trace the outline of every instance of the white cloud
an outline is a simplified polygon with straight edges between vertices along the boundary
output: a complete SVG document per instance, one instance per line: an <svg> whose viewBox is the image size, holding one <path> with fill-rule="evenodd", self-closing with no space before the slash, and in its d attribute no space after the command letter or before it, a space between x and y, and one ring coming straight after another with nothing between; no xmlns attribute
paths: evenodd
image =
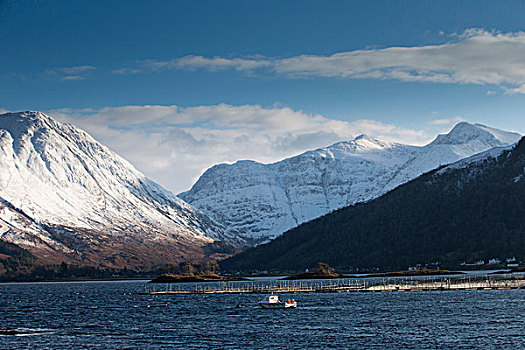
<svg viewBox="0 0 525 350"><path fill-rule="evenodd" d="M513 88L505 88L505 94L510 94L508 95L517 94L525 94L525 84L522 84L518 86Z"/></svg>
<svg viewBox="0 0 525 350"><path fill-rule="evenodd" d="M360 120L349 122L327 118L320 115L312 115L285 107L264 108L257 105L234 106L223 104L218 105L183 108L176 106L132 106L108 107L95 110L79 110L65 109L50 111L49 114L62 121L71 123L85 129L97 139L130 161L141 171L173 191L177 192L188 189L207 168L220 162L232 162L242 159L251 159L263 162L273 162L312 149L326 146L339 141L351 139L363 133L383 139L415 144L424 144L432 138L424 132L400 127L371 120Z"/></svg>
<svg viewBox="0 0 525 350"><path fill-rule="evenodd" d="M521 32L517 33L503 34L478 30L469 30L462 34L457 42L440 45L434 45L415 47L395 47L371 50L360 50L339 53L329 56L308 56L304 55L285 59L281 59L275 62L275 70L280 73L298 76L313 76L363 78L394 79L406 81L420 81L450 83L494 84L519 84L525 82L525 63L522 58L525 57L525 33Z"/></svg>
<svg viewBox="0 0 525 350"><path fill-rule="evenodd" d="M135 74L137 70L156 71L169 69L184 70L198 70L216 71L231 69L249 73L257 70L264 72L293 78L306 77L333 77L353 79L392 79L410 82L421 82L499 85L507 89L508 93L525 93L525 73L525 32L504 33L474 28L452 36L453 41L445 44L408 47L395 47L367 49L336 53L328 56L312 55L302 55L285 58L266 58L261 56L238 58L187 56L165 61L148 60L143 62L141 68L128 69ZM124 74L127 68L118 71Z"/></svg>
<svg viewBox="0 0 525 350"><path fill-rule="evenodd" d="M70 75L82 73L88 71L94 70L97 69L93 66L87 65L81 65L83 66L64 67L55 69L56 71L61 72L65 74L72 74Z"/></svg>
<svg viewBox="0 0 525 350"><path fill-rule="evenodd" d="M153 70L174 69L181 69L190 70L203 69L211 71L216 71L228 69L234 69L238 71L250 71L258 68L270 66L271 62L263 58L251 58L247 59L241 58L224 58L220 57L206 58L202 56L196 56L191 55L174 59L167 61L158 61L152 60L144 61L143 64Z"/></svg>
<svg viewBox="0 0 525 350"><path fill-rule="evenodd" d="M54 77L64 81L83 80L85 77L81 74L85 74L91 71L96 70L96 67L88 65L80 65L82 66L61 67L57 67L46 71L45 73L50 77Z"/></svg>
<svg viewBox="0 0 525 350"><path fill-rule="evenodd" d="M111 73L120 75L124 75L135 74L140 73L140 70L136 68L120 68L122 69L118 69L111 71Z"/></svg>
<svg viewBox="0 0 525 350"><path fill-rule="evenodd" d="M68 76L64 76L60 79L63 80L84 80L84 77L83 76L73 75L66 75Z"/></svg>
<svg viewBox="0 0 525 350"><path fill-rule="evenodd" d="M451 125L456 124L464 120L460 117L452 117L454 118L449 118L437 119L430 121L430 124L433 125L440 126L447 125Z"/></svg>

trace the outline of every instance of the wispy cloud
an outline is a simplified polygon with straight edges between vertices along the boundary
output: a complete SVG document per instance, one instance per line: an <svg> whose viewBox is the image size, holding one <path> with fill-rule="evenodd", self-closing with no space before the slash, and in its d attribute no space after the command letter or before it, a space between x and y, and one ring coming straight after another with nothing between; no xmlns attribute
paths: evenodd
<svg viewBox="0 0 525 350"><path fill-rule="evenodd" d="M195 56L192 55L174 59L167 61L157 61L151 60L142 62L145 66L153 70L176 69L192 70L203 69L210 71L217 71L229 69L233 69L239 71L252 71L259 68L271 66L272 62L264 58L224 58L220 57L206 58L202 56Z"/></svg>
<svg viewBox="0 0 525 350"><path fill-rule="evenodd" d="M61 67L57 67L46 71L45 73L50 77L56 78L60 80L70 81L77 80L81 80L85 79L85 74L91 71L96 70L96 67L88 65L80 65L82 66Z"/></svg>
<svg viewBox="0 0 525 350"><path fill-rule="evenodd" d="M505 94L511 95L514 94L525 94L525 84L522 84L518 86L513 88L505 88Z"/></svg>
<svg viewBox="0 0 525 350"><path fill-rule="evenodd" d="M84 72L91 71L96 69L94 66L84 65L81 66L65 67L54 69L58 72L61 72L65 74L79 74Z"/></svg>
<svg viewBox="0 0 525 350"><path fill-rule="evenodd" d="M275 61L275 70L280 73L296 76L313 76L359 78L394 79L405 81L417 81L447 83L499 84L519 84L525 81L525 63L521 58L525 53L525 32L505 34L480 30L469 30L458 36L457 42L440 45L433 45L414 47L392 47L383 49L365 50L338 53L330 56L308 56L304 55Z"/></svg>
<svg viewBox="0 0 525 350"><path fill-rule="evenodd" d="M456 124L462 121L464 119L460 117L454 117L452 118L447 118L437 119L430 121L430 124L433 125L440 126L447 125L451 125Z"/></svg>
<svg viewBox="0 0 525 350"><path fill-rule="evenodd" d="M372 120L359 120L351 122L333 119L320 115L313 115L285 107L264 108L257 105L234 106L223 104L182 108L175 106L162 106L156 105L109 107L93 110L79 110L65 109L50 111L50 114L63 121L72 123L86 130L99 140L133 163L140 170L174 191L180 191L189 188L205 169L215 164L223 162L233 162L240 159L251 159L263 162L273 162L314 148L323 147L342 140L349 140L360 134L365 133L383 139L415 144L424 144L432 138L423 131L404 128Z"/></svg>
<svg viewBox="0 0 525 350"><path fill-rule="evenodd" d="M409 47L393 47L358 50L336 53L328 56L314 55L302 55L285 58L255 57L244 57L230 58L220 57L186 56L165 61L151 60L143 61L138 67L118 70L119 74L125 74L127 69L132 73L140 71L181 70L204 70L208 71L233 70L250 73L256 70L268 74L274 74L291 78L312 77L333 77L351 79L391 79L410 82L454 83L467 84L489 84L502 86L509 93L525 93L525 32L505 33L474 28L451 36L451 42L439 45L432 45Z"/></svg>
<svg viewBox="0 0 525 350"><path fill-rule="evenodd" d="M69 75L61 77L61 80L84 80L84 77L83 76L75 75Z"/></svg>
<svg viewBox="0 0 525 350"><path fill-rule="evenodd" d="M141 70L136 68L120 68L122 69L117 69L110 72L114 74L123 75L136 74L141 72Z"/></svg>

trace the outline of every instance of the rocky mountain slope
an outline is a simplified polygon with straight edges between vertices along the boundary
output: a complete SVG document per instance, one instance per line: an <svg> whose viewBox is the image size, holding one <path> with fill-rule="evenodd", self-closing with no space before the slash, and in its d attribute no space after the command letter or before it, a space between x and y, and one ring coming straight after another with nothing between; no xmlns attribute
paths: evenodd
<svg viewBox="0 0 525 350"><path fill-rule="evenodd" d="M379 268L385 270L406 269L410 266L437 263L442 266L456 268L463 262L473 262L481 260L515 258L519 261L525 260L525 139L522 139L515 148L501 152L491 152L429 172L371 201L346 207L290 230L271 242L248 250L223 262L223 268L234 271L263 270L303 270L321 260L335 267L367 269Z"/></svg>
<svg viewBox="0 0 525 350"><path fill-rule="evenodd" d="M236 230L254 245L276 237L291 228L342 207L375 198L400 185L420 175L441 165L450 163L496 147L507 146L518 141L521 135L490 128L482 125L462 122L456 125L450 133L439 136L427 146L419 147L382 141L363 135L351 141L338 143L328 147L315 150L271 164L263 164L252 161L240 161L234 164L221 164L208 169L189 191L182 193L178 196L223 224Z"/></svg>
<svg viewBox="0 0 525 350"><path fill-rule="evenodd" d="M60 261L76 262L81 264L117 267L129 266L144 267L202 256L204 246L216 240L240 242L237 236L144 176L129 163L99 143L83 131L71 125L59 123L43 113L34 112L0 114L0 239L27 249L42 260L47 262Z"/></svg>

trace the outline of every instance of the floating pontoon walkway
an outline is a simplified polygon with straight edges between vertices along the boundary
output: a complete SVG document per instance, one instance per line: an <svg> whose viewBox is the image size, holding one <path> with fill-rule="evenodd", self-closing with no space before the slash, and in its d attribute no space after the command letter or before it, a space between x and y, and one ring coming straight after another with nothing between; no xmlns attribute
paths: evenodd
<svg viewBox="0 0 525 350"><path fill-rule="evenodd" d="M350 280L308 281L285 281L263 282L246 282L242 283L236 282L226 283L222 282L215 285L198 285L191 288L182 288L178 285L174 288L173 284L168 284L165 290L147 290L141 294L153 295L172 294L260 294L283 293L337 293L360 292L385 292L426 291L469 290L519 289L525 289L525 278L495 278L479 277L472 278L414 279L392 279L372 282L368 281Z"/></svg>

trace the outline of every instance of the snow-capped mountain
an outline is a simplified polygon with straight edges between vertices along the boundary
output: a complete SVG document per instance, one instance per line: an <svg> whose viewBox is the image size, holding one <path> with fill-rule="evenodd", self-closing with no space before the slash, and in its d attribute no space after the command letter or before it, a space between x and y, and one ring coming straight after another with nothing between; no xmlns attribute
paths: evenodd
<svg viewBox="0 0 525 350"><path fill-rule="evenodd" d="M375 268L397 270L406 270L409 266L438 264L451 269L457 268L464 262L504 260L511 257L519 261L525 260L525 253L522 248L525 244L525 208L522 203L525 196L525 137L516 144L487 151L427 173L373 200L353 206L349 206L294 228L277 239L234 256L221 263L223 269L231 271L259 271L263 270L282 271L303 271L321 261L331 265L359 270Z"/></svg>
<svg viewBox="0 0 525 350"><path fill-rule="evenodd" d="M331 146L311 151L271 164L263 164L252 161L240 161L232 165L220 164L208 169L189 191L179 194L181 198L223 224L238 231L248 240L255 244L271 239L291 228L341 207L375 198L400 185L420 175L441 165L450 163L496 147L503 147L518 141L521 135L463 122L456 125L450 133L438 136L434 141L424 147L418 147L383 141L362 135L351 141L337 143Z"/></svg>
<svg viewBox="0 0 525 350"><path fill-rule="evenodd" d="M144 176L125 160L95 140L85 132L71 125L59 123L43 113L34 112L0 114L0 239L16 244L29 250L37 256L52 261L64 259L109 266L128 266L151 265L200 255L203 246L216 240L237 241L237 236Z"/></svg>

